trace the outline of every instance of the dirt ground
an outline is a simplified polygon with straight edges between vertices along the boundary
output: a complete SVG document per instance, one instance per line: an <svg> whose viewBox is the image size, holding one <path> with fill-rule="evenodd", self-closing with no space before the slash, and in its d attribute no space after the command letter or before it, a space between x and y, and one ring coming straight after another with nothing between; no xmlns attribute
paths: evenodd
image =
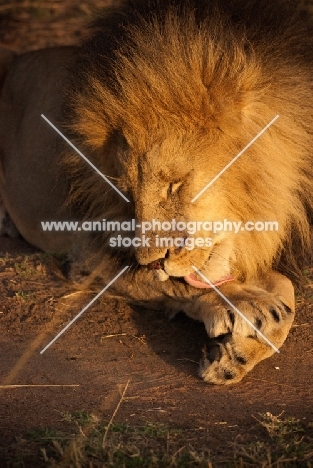
<svg viewBox="0 0 313 468"><path fill-rule="evenodd" d="M73 424L64 422L60 416L62 412L87 411L107 420L111 417L129 380L127 391L115 419L131 424L160 423L184 430L186 442L222 455L228 443L243 438L247 441L263 438L263 432L254 419L260 413L284 414L301 420L306 425L313 421L313 281L312 270L308 269L307 286L297 297L297 313L295 323L280 353L261 363L239 384L224 388L206 385L197 377L198 363L205 338L204 326L181 315L169 322L162 314L126 305L103 297L87 311L42 355L40 351L94 296L89 292L79 293L60 274L53 258L43 254L22 241L1 237L0 242L0 380L0 466L6 466L4 461L14 455L27 452L25 434L38 427L73 430ZM85 34L87 21L92 13L93 2L58 1L54 2L22 2L12 9L12 2L4 0L0 4L0 44L19 52L46 46L75 43ZM45 466L39 451L29 458L29 467Z"/></svg>

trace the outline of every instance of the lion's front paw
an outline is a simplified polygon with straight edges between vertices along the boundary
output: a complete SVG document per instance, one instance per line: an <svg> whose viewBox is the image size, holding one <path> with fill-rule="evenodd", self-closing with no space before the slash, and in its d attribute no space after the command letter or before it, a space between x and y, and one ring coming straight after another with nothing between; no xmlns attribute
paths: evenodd
<svg viewBox="0 0 313 468"><path fill-rule="evenodd" d="M203 351L203 356L200 365L200 376L208 383L223 385L227 385L239 382L259 361L273 354L267 345L260 342L252 337L242 337L241 335L229 333L216 339L210 340Z"/></svg>
<svg viewBox="0 0 313 468"><path fill-rule="evenodd" d="M225 286L222 296L215 292L202 296L199 300L199 315L204 323L210 340L205 350L201 365L200 374L205 381L217 384L229 384L237 382L260 361L272 355L284 343L294 319L294 310L285 304L285 296L281 294L281 289L269 292L261 288L251 285L237 283ZM286 289L286 293L292 293ZM290 284L286 282L286 287Z"/></svg>
<svg viewBox="0 0 313 468"><path fill-rule="evenodd" d="M213 303L205 306L206 310L202 314L202 318L206 328L209 337L214 338L232 332L242 336L254 336L259 338L263 335L269 339L274 341L281 345L286 337L286 326L289 330L293 320L293 312L282 300L282 298L255 287L242 287L239 293L233 296L225 296L229 302L226 302L222 297L217 297Z"/></svg>

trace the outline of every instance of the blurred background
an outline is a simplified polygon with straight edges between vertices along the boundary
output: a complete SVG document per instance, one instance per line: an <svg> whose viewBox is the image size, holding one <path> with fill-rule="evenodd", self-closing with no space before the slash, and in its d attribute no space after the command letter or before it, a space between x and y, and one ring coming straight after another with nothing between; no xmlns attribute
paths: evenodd
<svg viewBox="0 0 313 468"><path fill-rule="evenodd" d="M66 45L75 44L86 35L88 22L100 12L102 8L111 5L117 5L121 0L81 0L83 1L71 0L0 0L0 44L17 52L21 52L29 50L58 45ZM308 10L313 11L313 0L300 0L303 11Z"/></svg>

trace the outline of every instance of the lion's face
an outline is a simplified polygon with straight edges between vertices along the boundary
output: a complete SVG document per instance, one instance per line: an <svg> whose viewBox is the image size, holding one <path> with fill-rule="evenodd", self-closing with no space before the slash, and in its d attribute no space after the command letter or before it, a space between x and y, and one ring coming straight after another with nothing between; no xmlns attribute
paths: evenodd
<svg viewBox="0 0 313 468"><path fill-rule="evenodd" d="M123 165L122 186L133 199L136 219L141 226L137 228L136 236L141 237L144 233L150 244L138 247L135 251L136 258L141 265L147 265L160 259L164 259L164 270L170 276L182 277L194 273L193 266L203 270L204 266L210 280L217 281L229 274L234 253L233 238L231 233L215 233L210 230L208 222L222 220L230 216L229 192L223 189L223 180L218 180L195 201L192 201L199 193L218 173L226 163L227 158L216 161L216 148L209 135L200 135L196 133L185 133L184 135L168 137L154 144L141 154L129 147L127 155L123 154Z"/></svg>

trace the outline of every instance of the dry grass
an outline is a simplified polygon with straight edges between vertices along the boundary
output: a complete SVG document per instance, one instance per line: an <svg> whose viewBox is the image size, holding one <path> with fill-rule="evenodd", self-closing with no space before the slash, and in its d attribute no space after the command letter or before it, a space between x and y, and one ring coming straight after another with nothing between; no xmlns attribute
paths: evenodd
<svg viewBox="0 0 313 468"><path fill-rule="evenodd" d="M38 454L37 463L32 459L33 466L45 466L63 468L102 468L106 467L125 468L168 468L172 467L183 468L191 467L208 468L222 467L237 468L259 467L266 468L311 468L313 464L313 422L305 427L300 421L293 418L284 418L267 413L257 417L258 425L265 429L262 439L246 442L247 434L235 443L225 447L222 455L209 450L205 447L199 447L195 435L192 443L186 441L189 437L189 431L170 428L163 424L148 424L134 427L124 423L113 423L113 416L110 422L104 422L94 415L83 412L61 414L65 422L74 422L77 428L76 435L70 435L43 428L33 431L28 436L28 441L36 444ZM7 468L22 468L30 466L25 459L7 461Z"/></svg>

